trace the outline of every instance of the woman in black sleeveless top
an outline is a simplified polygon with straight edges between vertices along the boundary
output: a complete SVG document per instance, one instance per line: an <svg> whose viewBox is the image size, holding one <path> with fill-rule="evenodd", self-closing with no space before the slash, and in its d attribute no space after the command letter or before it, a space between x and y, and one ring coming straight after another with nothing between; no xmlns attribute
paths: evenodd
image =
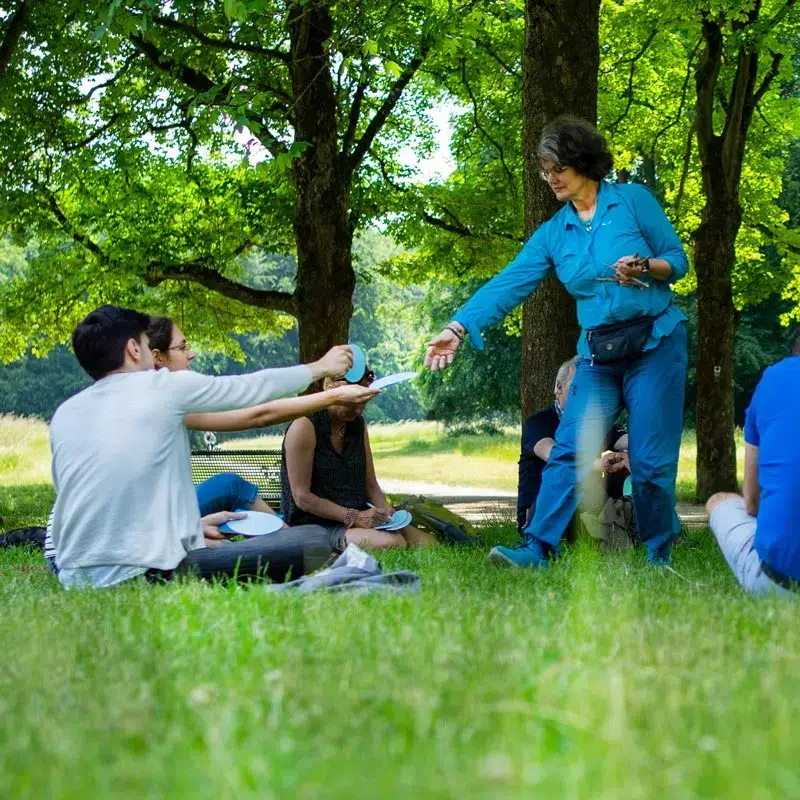
<svg viewBox="0 0 800 800"><path fill-rule="evenodd" d="M333 406L295 421L287 429L283 444L281 512L287 525L318 524L330 529L332 547L342 550L349 543L375 548L401 547L434 543L434 537L411 526L393 532L375 529L394 513L376 479L366 423L363 418L364 406ZM330 382L326 380L325 389L343 385L345 381Z"/></svg>

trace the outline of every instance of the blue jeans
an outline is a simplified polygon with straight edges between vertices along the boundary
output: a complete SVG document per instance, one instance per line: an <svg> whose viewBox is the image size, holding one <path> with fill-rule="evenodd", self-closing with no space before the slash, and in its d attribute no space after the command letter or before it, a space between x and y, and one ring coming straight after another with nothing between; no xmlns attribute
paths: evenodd
<svg viewBox="0 0 800 800"><path fill-rule="evenodd" d="M234 511L241 508L248 509L256 500L258 496L258 487L233 473L221 473L195 486L201 517L221 511Z"/></svg>
<svg viewBox="0 0 800 800"><path fill-rule="evenodd" d="M667 557L672 542L680 533L680 524L675 513L675 485L683 421L683 406L687 364L686 325L682 322L654 348L636 357L605 365L593 365L585 357L579 360L549 460L544 469L535 514L524 531L543 543L545 551L556 550L580 501L582 484L591 472L592 463L601 449L604 437L624 406L629 410L629 453L633 488L632 495L641 540L647 547L650 558Z"/></svg>

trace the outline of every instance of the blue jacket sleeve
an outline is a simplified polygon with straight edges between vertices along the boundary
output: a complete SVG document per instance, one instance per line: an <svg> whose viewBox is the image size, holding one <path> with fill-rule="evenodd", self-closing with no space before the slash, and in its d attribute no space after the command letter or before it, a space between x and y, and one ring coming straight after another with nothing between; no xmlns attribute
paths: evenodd
<svg viewBox="0 0 800 800"><path fill-rule="evenodd" d="M543 223L533 234L512 262L501 272L482 286L462 308L457 311L453 318L464 326L474 347L480 350L485 349L481 331L498 321L529 296L551 269L551 263L547 243L547 223Z"/></svg>
<svg viewBox="0 0 800 800"><path fill-rule="evenodd" d="M682 279L687 273L689 266L688 259L680 239L658 201L648 188L640 184L628 184L630 194L639 226L652 251L652 257L665 259L670 265L672 269L670 281Z"/></svg>

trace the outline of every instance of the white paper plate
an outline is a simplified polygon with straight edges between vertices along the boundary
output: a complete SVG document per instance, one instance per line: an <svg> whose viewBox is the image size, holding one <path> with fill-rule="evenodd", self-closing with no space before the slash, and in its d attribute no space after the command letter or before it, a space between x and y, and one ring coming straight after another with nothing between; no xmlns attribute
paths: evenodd
<svg viewBox="0 0 800 800"><path fill-rule="evenodd" d="M394 374L380 378L372 382L369 387L371 389L379 390L395 384L408 381L418 376L419 372L409 371Z"/></svg>
<svg viewBox="0 0 800 800"><path fill-rule="evenodd" d="M233 533L248 536L259 536L273 533L279 530L283 527L283 520L276 515L265 512L245 511L236 513L247 513L247 518L236 520L232 520L220 526L219 530L226 533Z"/></svg>
<svg viewBox="0 0 800 800"><path fill-rule="evenodd" d="M406 526L411 522L412 516L407 510L402 509L395 512L391 518L385 523L376 527L376 529L390 531L398 530Z"/></svg>

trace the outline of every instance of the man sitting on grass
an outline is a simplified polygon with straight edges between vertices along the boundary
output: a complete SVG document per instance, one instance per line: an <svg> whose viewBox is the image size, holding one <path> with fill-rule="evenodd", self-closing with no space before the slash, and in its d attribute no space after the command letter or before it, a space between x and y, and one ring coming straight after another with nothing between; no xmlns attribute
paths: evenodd
<svg viewBox="0 0 800 800"><path fill-rule="evenodd" d="M800 328L793 339L790 357L766 369L756 389L746 415L743 496L730 493L716 493L707 502L711 528L723 554L738 581L746 591L756 595L786 594L800 585L800 413Z"/></svg>
<svg viewBox="0 0 800 800"><path fill-rule="evenodd" d="M102 306L87 316L76 328L71 339L77 359L95 383L64 402L54 414L50 427L53 478L56 498L52 516L52 530L60 581L65 587L80 586L108 587L141 575L156 581L169 579L177 572L195 573L205 578L236 575L241 578L263 574L281 580L290 570L294 576L323 563L331 553L326 532L316 526L287 530L242 542L226 542L215 548L206 546L190 468L190 445L184 421L186 414L244 408L304 390L313 380L344 374L353 363L349 347L335 347L317 363L234 376L211 377L187 371L156 371L146 332L150 316L115 306Z"/></svg>

